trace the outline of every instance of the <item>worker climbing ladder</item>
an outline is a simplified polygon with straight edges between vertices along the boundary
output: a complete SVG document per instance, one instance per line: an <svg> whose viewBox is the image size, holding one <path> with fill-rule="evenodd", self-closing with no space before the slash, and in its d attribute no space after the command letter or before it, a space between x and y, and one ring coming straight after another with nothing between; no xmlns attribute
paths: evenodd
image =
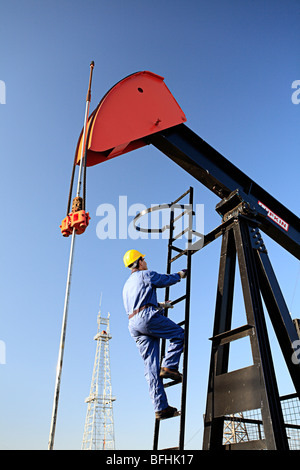
<svg viewBox="0 0 300 470"><path fill-rule="evenodd" d="M179 433L179 440L177 448L184 449L185 422L186 414L187 378L188 360L189 321L190 311L190 296L191 274L191 257L193 252L190 250L193 236L202 236L193 230L193 188L192 187L170 204L158 206L143 211L135 218L135 222L141 216L154 210L170 208L170 218L169 225L157 230L153 229L147 230L136 226L136 229L144 231L156 231L161 232L169 228L169 233L167 263L166 273L170 274L174 272L173 263L183 256L186 256L186 268L187 272L185 289L185 293L171 302L172 306L184 301L184 319L177 324L183 327L185 332L184 343L184 347L182 357L182 380L169 380L163 384L165 388L171 387L177 385L181 386L181 404L180 411L174 415L180 418ZM161 424L162 419L155 419L153 449L157 451ZM172 244L177 240L182 239L184 234L187 241L185 248L180 248ZM166 339L161 339L160 361L162 362L166 349ZM165 288L165 302L170 300L170 294L171 286ZM176 226L176 222L184 229L175 234ZM187 227L183 227L184 223L181 223L184 217L188 220ZM188 204L178 203L187 197L189 198ZM167 309L164 309L164 315L168 316ZM179 208L180 214L176 215ZM173 290L176 287L172 286Z"/></svg>
<svg viewBox="0 0 300 470"><path fill-rule="evenodd" d="M165 388L173 386L181 386L181 408L178 414L180 420L178 449L184 449L186 406L187 382L188 356L189 322L190 310L190 294L191 272L191 253L189 249L183 250L172 244L188 230L188 244L191 244L191 235L193 216L193 188L190 188L187 192L183 194L172 203L170 213L169 236L167 262L167 274L171 273L173 263L184 255L186 256L186 267L187 271L185 295L182 296L172 301L172 306L180 302L185 302L185 313L184 320L177 324L183 327L185 332L184 343L184 347L182 357L182 382L175 380L167 381L164 385ZM183 217L186 213L188 216L188 227L175 236L174 232L176 221ZM187 210L183 205L182 211L176 218L174 215L174 208L186 195L189 195L189 205ZM157 451L160 431L161 420L155 418L153 449ZM166 340L161 340L161 363L165 354L166 344ZM165 301L170 300L170 286L165 288ZM167 308L164 313L167 317ZM178 253L174 256L174 252Z"/></svg>

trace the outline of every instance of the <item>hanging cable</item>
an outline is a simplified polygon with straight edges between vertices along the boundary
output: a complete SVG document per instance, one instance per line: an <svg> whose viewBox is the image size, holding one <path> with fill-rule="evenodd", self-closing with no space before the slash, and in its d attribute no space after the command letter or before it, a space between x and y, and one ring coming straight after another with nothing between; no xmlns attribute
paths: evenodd
<svg viewBox="0 0 300 470"><path fill-rule="evenodd" d="M69 259L67 279L64 306L63 317L59 350L56 373L55 390L54 395L50 430L48 446L49 450L53 450L56 425L57 414L60 389L63 360L63 356L65 347L65 341L67 321L70 289L74 250L75 238L75 233L84 233L80 231L80 216L84 215L85 211L81 210L71 214L78 216L78 221L69 227L69 221L70 215L69 213L63 222L61 228L65 237L72 233L70 252ZM88 91L86 101L82 146L80 163L76 196L74 204L79 203L80 199L81 180L82 176L83 156L85 147L87 126L91 96L91 89L92 75L94 66L94 62L91 62L90 67L90 74ZM73 185L74 176L72 171L71 185L70 192ZM74 161L73 170L75 173L75 166L76 162ZM71 232L68 231L71 226Z"/></svg>

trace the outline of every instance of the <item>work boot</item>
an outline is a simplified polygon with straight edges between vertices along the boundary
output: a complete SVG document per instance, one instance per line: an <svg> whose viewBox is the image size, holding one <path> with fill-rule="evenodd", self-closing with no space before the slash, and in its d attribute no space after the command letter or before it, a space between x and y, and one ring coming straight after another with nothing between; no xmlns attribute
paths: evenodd
<svg viewBox="0 0 300 470"><path fill-rule="evenodd" d="M182 381L182 374L180 373L176 370L172 370L168 368L164 367L162 367L160 373L160 378L169 378L175 380Z"/></svg>
<svg viewBox="0 0 300 470"><path fill-rule="evenodd" d="M178 410L174 407L169 406L163 410L155 412L155 415L156 419L164 419L172 417L177 416L178 412Z"/></svg>

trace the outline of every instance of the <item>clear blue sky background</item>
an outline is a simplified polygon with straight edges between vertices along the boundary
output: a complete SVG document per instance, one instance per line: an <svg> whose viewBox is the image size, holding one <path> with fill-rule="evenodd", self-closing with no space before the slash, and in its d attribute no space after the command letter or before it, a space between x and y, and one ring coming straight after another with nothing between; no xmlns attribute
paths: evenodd
<svg viewBox="0 0 300 470"><path fill-rule="evenodd" d="M299 80L300 6L298 0L202 0L102 1L12 0L1 4L0 55L0 79L6 84L6 104L0 104L0 138L2 206L1 255L1 317L0 340L6 344L6 364L0 365L0 445L2 449L47 449L70 244L61 236L59 226L65 215L73 156L83 121L90 61L95 60L91 111L108 89L125 76L140 70L149 70L165 77L165 82L186 114L188 126L297 215L299 207L299 190L300 106L292 103L292 81ZM103 316L110 312L112 339L110 343L113 392L117 399L114 405L116 448L121 449L151 449L154 420L153 411L143 373L143 365L128 331L120 293L128 274L122 263L123 253L133 246L146 254L149 268L165 272L167 251L166 240L136 239L100 240L96 234L98 205L105 203L113 204L118 212L119 196L128 196L128 206L137 203L146 205L170 202L192 185L195 191L195 202L205 206L205 233L221 222L214 208L219 199L152 146L88 169L87 206L91 216L90 227L76 241L67 333L55 445L55 449L80 449L83 431L96 345L93 337L97 330L97 317L101 292ZM186 437L186 449L201 449L209 362L220 246L219 240L193 256L190 353ZM293 318L300 316L299 269L298 261L265 236L271 259ZM294 392L271 328L270 333L281 394ZM174 419L162 426L162 435L170 435L170 442L161 441L161 446L176 446L178 430ZM237 326L245 323L243 302L237 290L235 311ZM244 353L236 352L232 367L243 366ZM180 406L176 391L169 393L171 405ZM181 314L179 306L173 314L176 319Z"/></svg>

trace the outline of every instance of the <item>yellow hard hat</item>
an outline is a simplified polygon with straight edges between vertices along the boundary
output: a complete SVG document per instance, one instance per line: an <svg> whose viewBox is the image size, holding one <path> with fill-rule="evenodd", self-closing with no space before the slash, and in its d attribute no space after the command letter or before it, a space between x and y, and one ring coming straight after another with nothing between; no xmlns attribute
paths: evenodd
<svg viewBox="0 0 300 470"><path fill-rule="evenodd" d="M133 249L132 250L128 250L125 254L123 258L124 264L126 268L136 261L141 257L142 257L146 256L142 254L138 251Z"/></svg>

